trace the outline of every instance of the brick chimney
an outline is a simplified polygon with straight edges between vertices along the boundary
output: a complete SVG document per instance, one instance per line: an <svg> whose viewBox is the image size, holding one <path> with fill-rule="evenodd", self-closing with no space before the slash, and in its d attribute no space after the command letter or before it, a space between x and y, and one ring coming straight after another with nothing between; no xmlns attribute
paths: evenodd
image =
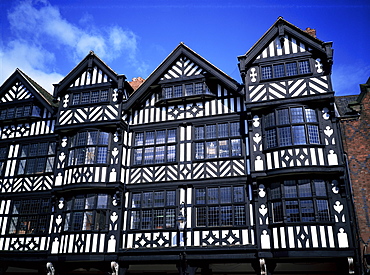
<svg viewBox="0 0 370 275"><path fill-rule="evenodd" d="M314 29L312 29L308 27L307 26L306 30L303 30L310 35L315 38L317 38L316 35L316 30Z"/></svg>
<svg viewBox="0 0 370 275"><path fill-rule="evenodd" d="M146 79L144 79L140 77L136 77L131 79L133 80L130 82L129 83L134 90L135 92L138 89L145 80Z"/></svg>

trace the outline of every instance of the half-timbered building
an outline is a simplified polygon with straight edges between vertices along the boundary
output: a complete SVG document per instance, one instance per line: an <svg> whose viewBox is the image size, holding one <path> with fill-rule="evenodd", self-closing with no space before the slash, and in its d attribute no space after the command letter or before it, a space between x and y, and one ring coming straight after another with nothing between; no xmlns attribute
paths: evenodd
<svg viewBox="0 0 370 275"><path fill-rule="evenodd" d="M331 85L332 45L322 41L280 18L247 53L238 57L242 83L236 81L181 42L138 88L133 89L124 75L117 74L92 51L54 88L54 99L34 81L18 69L0 88L0 189L0 259L2 274L190 274L355 274L357 256L351 194L338 124L335 114L334 93Z"/></svg>

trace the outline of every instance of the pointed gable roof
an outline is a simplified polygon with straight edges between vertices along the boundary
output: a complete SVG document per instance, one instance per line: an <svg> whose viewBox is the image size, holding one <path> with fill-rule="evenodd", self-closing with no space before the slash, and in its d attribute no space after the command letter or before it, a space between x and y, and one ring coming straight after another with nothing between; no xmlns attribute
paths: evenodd
<svg viewBox="0 0 370 275"><path fill-rule="evenodd" d="M125 75L119 75L115 72L91 50L88 55L79 63L74 67L70 73L57 84L54 84L54 97L59 97L64 94L66 90L70 87L78 86L89 85L100 83L111 82L117 82L119 87L120 85L124 85ZM88 78L92 78L89 81Z"/></svg>
<svg viewBox="0 0 370 275"><path fill-rule="evenodd" d="M324 42L315 37L314 37L307 32L301 29L280 17L277 20L266 32L245 54L238 57L240 64L240 68L244 68L246 64L248 64L258 58L258 57L273 40L277 38L283 39L286 34L302 42L309 48L316 52L320 55L325 56L329 59L332 59L333 51L331 47L333 42Z"/></svg>
<svg viewBox="0 0 370 275"><path fill-rule="evenodd" d="M240 87L239 83L215 66L187 46L182 41L167 57L149 76L131 96L127 103L127 108L130 108L132 105L146 97L145 92L153 85L157 85L159 81L175 79L183 77L190 77L205 73L214 77L221 81L225 86L235 91L239 91Z"/></svg>
<svg viewBox="0 0 370 275"><path fill-rule="evenodd" d="M34 97L40 102L50 111L52 111L52 107L56 107L58 105L53 100L52 95L48 92L35 81L26 74L21 70L18 67L13 74L6 80L0 88L0 98L4 97L12 89L11 95L8 95L8 99L13 98L19 100L24 98ZM23 84L23 88L19 88L15 90L13 88L15 84L20 82L22 86Z"/></svg>

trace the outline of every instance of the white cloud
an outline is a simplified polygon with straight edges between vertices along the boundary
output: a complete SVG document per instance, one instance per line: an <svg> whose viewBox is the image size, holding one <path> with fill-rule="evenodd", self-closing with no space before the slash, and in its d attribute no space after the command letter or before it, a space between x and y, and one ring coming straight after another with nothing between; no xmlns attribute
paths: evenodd
<svg viewBox="0 0 370 275"><path fill-rule="evenodd" d="M48 90L52 90L51 85L53 83L59 82L63 76L51 70L50 68L58 68L58 62L61 58L69 60L76 64L92 50L101 58L106 61L110 61L118 58L124 56L129 59L132 66L137 66L132 69L141 72L148 67L137 59L137 36L132 31L123 29L117 26L96 27L93 25L86 25L82 27L65 19L56 6L51 5L48 1L28 0L24 0L8 12L8 17L11 34L7 41L4 41L2 47L0 47L0 55L3 64L0 73L0 81L2 82L18 67L33 78ZM84 14L80 20L85 21L86 19L93 24L91 16ZM42 85L43 82L52 81L47 84ZM40 75L44 78L40 80Z"/></svg>

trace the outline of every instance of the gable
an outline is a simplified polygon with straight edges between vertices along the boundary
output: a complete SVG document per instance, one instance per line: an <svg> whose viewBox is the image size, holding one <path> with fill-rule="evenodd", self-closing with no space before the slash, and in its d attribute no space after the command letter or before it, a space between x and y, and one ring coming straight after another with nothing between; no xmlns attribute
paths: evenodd
<svg viewBox="0 0 370 275"><path fill-rule="evenodd" d="M32 93L27 89L21 81L16 81L12 86L5 91L1 93L0 97L1 96L0 100L2 103L11 102L29 99L34 97Z"/></svg>
<svg viewBox="0 0 370 275"><path fill-rule="evenodd" d="M164 80L175 80L177 79L189 77L203 75L201 74L205 73L204 69L200 67L186 56L181 56L175 63L161 78L162 82Z"/></svg>
<svg viewBox="0 0 370 275"><path fill-rule="evenodd" d="M71 82L70 87L77 87L81 86L90 85L100 84L112 82L113 79L105 72L100 68L97 66L92 67L94 68L87 68L84 70L78 75L77 76L75 80Z"/></svg>

